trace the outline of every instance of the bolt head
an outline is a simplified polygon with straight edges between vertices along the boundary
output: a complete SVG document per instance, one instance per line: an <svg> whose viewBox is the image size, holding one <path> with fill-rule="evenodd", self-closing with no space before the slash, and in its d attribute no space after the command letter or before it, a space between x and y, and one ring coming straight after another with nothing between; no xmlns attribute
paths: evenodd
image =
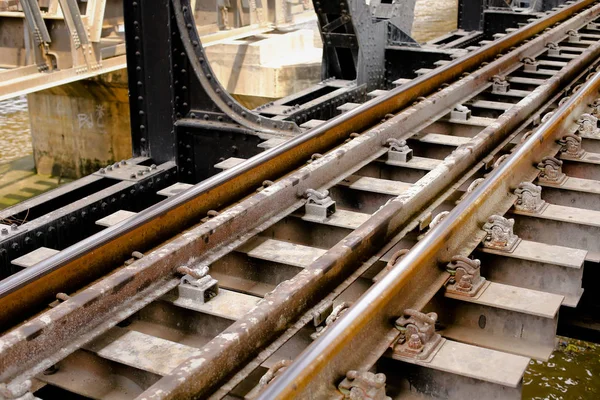
<svg viewBox="0 0 600 400"><path fill-rule="evenodd" d="M417 334L412 334L407 344L410 349L416 350L421 349L423 346L423 344L420 338Z"/></svg>

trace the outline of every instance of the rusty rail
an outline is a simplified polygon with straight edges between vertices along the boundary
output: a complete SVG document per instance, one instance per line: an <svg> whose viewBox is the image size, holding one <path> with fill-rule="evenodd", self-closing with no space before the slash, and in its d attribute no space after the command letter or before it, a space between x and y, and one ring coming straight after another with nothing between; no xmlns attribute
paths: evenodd
<svg viewBox="0 0 600 400"><path fill-rule="evenodd" d="M600 73L596 75L552 115L534 134L484 180L477 188L464 199L380 281L370 288L336 324L301 354L289 368L261 394L261 399L289 398L300 398L304 395L320 396L325 392L332 393L336 388L333 382L340 381L346 371L353 369L366 369L373 365L374 352L378 350L377 359L387 349L398 333L390 322L401 314L405 308L422 308L427 301L407 295L415 292L423 285L417 283L425 270L445 280L445 274L440 266L448 263L455 254L470 253L481 239L481 227L491 214L504 214L514 203L515 197L512 193L521 181L532 181L539 173L536 166L543 156L556 153L561 146L556 142L573 122L572 117L583 113L588 104L598 97L600 86ZM351 353L341 354L341 349L352 349ZM419 296L427 299L431 297L426 293Z"/></svg>
<svg viewBox="0 0 600 400"><path fill-rule="evenodd" d="M387 114L398 111L420 97L430 94L442 85L458 78L465 72L469 72L498 55L593 4L595 0L581 0L500 39L438 69L432 74L419 77L408 84L391 91L388 95L375 99L284 144L254 157L239 165L196 185L186 192L168 199L120 224L105 230L74 245L34 266L14 275L0 283L0 326L5 328L15 321L15 316L33 312L51 300L55 293L74 290L100 277L122 263L134 249L145 251L150 247L173 236L205 215L208 210L220 208L237 200L248 194L263 181L285 174L298 166L313 153L321 153L347 138L350 133L361 130L378 122ZM590 15L589 10L583 12L581 16Z"/></svg>
<svg viewBox="0 0 600 400"><path fill-rule="evenodd" d="M321 293L327 291L361 261L392 237L401 225L414 213L432 200L436 190L441 190L448 185L448 180L455 179L477 160L481 159L492 148L563 86L573 79L600 55L600 44L596 44L571 63L570 67L558 73L545 84L536 89L533 95L502 115L496 124L487 128L476 136L475 144L459 147L452 156L426 178L416 184L417 188L391 202L378 211L371 219L295 277L281 285L266 298L267 302L232 325L207 345L201 356L189 360L144 393L145 398L185 398L207 394L229 373L236 367L230 361L249 357L263 344L267 342L287 323L294 320L308 304ZM300 393L302 386L298 384L298 391L285 392L283 397L322 394L321 388L313 387L320 382L332 383L347 370L339 366L347 365L349 358L356 363L373 363L389 345L374 341L374 324L388 325L387 317L394 313L387 313L379 318L363 317L369 320L371 330L361 331L363 336L352 343L359 350L343 357L338 352L343 348L343 342L335 342L328 351L340 357L327 359L329 375L317 380L308 372L304 384L311 387ZM403 302L407 306L418 304L424 298L423 293L434 294L446 278L437 267L415 267L406 273L418 290L403 294ZM563 30L563 26L550 31L531 42L532 47L544 42ZM516 61L523 51L517 49L501 59ZM432 105L441 100L435 95L425 101ZM277 389L270 389L263 398L272 398ZM579 16L571 22L580 24L586 20ZM502 70L495 63L485 68ZM401 115L388 123L401 123ZM308 366L308 371L312 370L308 363L302 362L300 369ZM259 327L253 320L262 321ZM236 337L235 342L229 339L232 335ZM326 363L325 359L320 359L322 366ZM473 80L482 79L473 75Z"/></svg>

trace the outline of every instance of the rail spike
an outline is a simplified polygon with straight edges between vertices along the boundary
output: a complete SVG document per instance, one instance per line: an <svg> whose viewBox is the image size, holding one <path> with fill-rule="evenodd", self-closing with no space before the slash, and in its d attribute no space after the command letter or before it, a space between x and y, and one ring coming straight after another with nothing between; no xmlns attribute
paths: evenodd
<svg viewBox="0 0 600 400"><path fill-rule="evenodd" d="M540 213L547 207L547 203L541 198L541 194L542 188L530 182L521 182L515 191L515 195L518 196L514 206L516 210L531 213Z"/></svg>
<svg viewBox="0 0 600 400"><path fill-rule="evenodd" d="M484 247L510 252L517 246L520 240L513 232L514 223L514 219L508 219L498 215L493 215L488 218L488 221L484 224L483 229L487 234L483 242Z"/></svg>
<svg viewBox="0 0 600 400"><path fill-rule="evenodd" d="M572 158L577 159L581 159L586 153L584 149L582 149L582 138L573 134L567 134L557 142L562 145L561 149L562 157Z"/></svg>
<svg viewBox="0 0 600 400"><path fill-rule="evenodd" d="M547 157L543 158L537 166L537 167L541 172L538 178L539 181L547 184L559 186L564 183L567 177L562 171L562 166L563 162L553 157Z"/></svg>
<svg viewBox="0 0 600 400"><path fill-rule="evenodd" d="M385 390L386 377L383 373L374 374L373 372L352 370L347 372L344 380L338 385L338 390L343 394L344 399L361 400L391 400L391 398L387 396Z"/></svg>
<svg viewBox="0 0 600 400"><path fill-rule="evenodd" d="M452 262L447 265L447 271L452 275L446 288L447 293L471 297L476 296L487 280L480 275L480 260L457 255L457 256L452 257Z"/></svg>
<svg viewBox="0 0 600 400"><path fill-rule="evenodd" d="M394 357L405 357L421 360L425 360L434 354L436 349L441 345L443 341L440 334L435 332L435 326L438 316L435 312L425 313L412 309L406 309L403 316L396 320L395 326L400 332L399 338L393 346L393 353Z"/></svg>

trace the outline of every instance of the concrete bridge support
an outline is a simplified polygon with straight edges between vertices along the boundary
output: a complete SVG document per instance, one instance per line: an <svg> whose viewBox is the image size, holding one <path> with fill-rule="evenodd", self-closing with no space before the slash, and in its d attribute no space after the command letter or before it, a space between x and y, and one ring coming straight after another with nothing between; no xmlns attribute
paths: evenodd
<svg viewBox="0 0 600 400"><path fill-rule="evenodd" d="M28 95L31 129L36 168L40 174L77 178L91 173L112 162L131 157L131 144L127 77L125 69L93 78L63 85Z"/></svg>
<svg viewBox="0 0 600 400"><path fill-rule="evenodd" d="M129 158L132 154L129 106L126 69L44 90L28 95L32 139L36 168L40 174L74 178L82 177L118 160ZM321 80L321 56L320 39L315 40L315 31L310 29L301 29L283 33L260 34L243 39L229 40L207 47L207 56L220 82L236 97L248 107L253 108L272 100L286 96L308 87Z"/></svg>

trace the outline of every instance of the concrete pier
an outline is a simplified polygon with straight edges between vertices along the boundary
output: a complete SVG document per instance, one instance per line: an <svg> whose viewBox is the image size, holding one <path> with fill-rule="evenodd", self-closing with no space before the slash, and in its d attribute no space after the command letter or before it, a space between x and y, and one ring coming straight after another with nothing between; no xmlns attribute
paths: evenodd
<svg viewBox="0 0 600 400"><path fill-rule="evenodd" d="M297 92L307 88L320 81L322 53L320 37L314 37L318 31L315 24L314 29L302 29L286 33L274 33L262 34L236 40L230 40L207 47L207 55L214 72L217 77L226 90L248 107L254 108L265 103Z"/></svg>
<svg viewBox="0 0 600 400"><path fill-rule="evenodd" d="M28 95L31 129L35 163L39 174L77 178L91 173L112 162L131 157L131 145L127 77L125 69L116 72L99 76L95 78L75 82Z"/></svg>
<svg viewBox="0 0 600 400"><path fill-rule="evenodd" d="M130 121L126 70L119 71L33 93L27 96L29 107L35 164L39 174L71 178L78 178L94 172L110 163L131 157ZM315 40L315 32L309 28L283 33L267 33L236 40L229 40L207 47L207 56L220 82L246 107L253 108L277 98L281 98L306 88L320 81L322 49L318 47L320 40Z"/></svg>

